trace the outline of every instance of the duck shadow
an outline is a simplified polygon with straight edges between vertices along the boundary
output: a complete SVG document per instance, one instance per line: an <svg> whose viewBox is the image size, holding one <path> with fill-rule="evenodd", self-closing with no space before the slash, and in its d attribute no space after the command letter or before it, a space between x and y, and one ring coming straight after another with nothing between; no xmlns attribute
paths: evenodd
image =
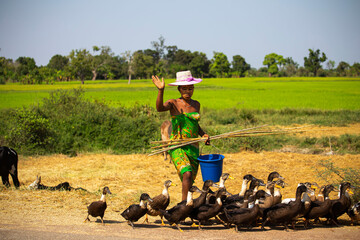
<svg viewBox="0 0 360 240"><path fill-rule="evenodd" d="M151 224L150 222L149 224L141 223L138 224L134 223L134 229L138 228L142 228L151 229L159 228L162 226ZM131 227L130 224L129 226Z"/></svg>
<svg viewBox="0 0 360 240"><path fill-rule="evenodd" d="M103 220L104 224L117 224L122 223L125 221L110 220ZM97 223L101 223L101 219L96 219L95 223L96 222Z"/></svg>
<svg viewBox="0 0 360 240"><path fill-rule="evenodd" d="M295 229L292 228L292 226L288 226L288 228L287 230L284 226L280 225L268 225L263 229L259 228L260 231L268 231L272 230L285 231L300 231L309 230L309 228L304 228L304 226L295 226Z"/></svg>

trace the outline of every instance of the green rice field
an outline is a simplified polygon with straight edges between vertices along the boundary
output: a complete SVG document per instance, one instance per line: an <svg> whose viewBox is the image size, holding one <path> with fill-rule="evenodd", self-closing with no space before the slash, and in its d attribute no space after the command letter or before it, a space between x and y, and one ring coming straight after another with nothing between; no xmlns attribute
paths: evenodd
<svg viewBox="0 0 360 240"><path fill-rule="evenodd" d="M360 109L360 78L215 78L210 79L204 79L202 83L195 85L195 91L193 97L201 103L202 108L219 109L229 108L258 109L272 109L295 108L307 109L336 110L344 109L351 110L356 110ZM24 85L13 83L9 83L5 85L0 85L0 109L9 108L15 108L23 106L28 106L32 104L41 104L43 98L47 97L51 91L58 89L69 89L81 87L85 89L85 96L92 99L104 101L111 106L133 106L137 104L155 107L155 102L157 95L157 89L150 80L133 80L129 86L126 80L92 81L85 81L85 85L81 85L79 81L55 83L54 85ZM164 99L178 98L179 94L176 87L166 86ZM166 79L166 84L175 81L174 79Z"/></svg>

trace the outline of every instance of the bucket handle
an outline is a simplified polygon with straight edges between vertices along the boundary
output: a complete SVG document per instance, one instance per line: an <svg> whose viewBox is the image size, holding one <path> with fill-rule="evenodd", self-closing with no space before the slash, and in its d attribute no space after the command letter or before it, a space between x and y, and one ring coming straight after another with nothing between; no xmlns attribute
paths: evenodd
<svg viewBox="0 0 360 240"><path fill-rule="evenodd" d="M220 149L215 146L216 145L210 144L207 146L211 146L216 149L218 154L220 154ZM202 154L202 147L207 145L202 145L199 150L201 150L199 152L199 156L203 155Z"/></svg>

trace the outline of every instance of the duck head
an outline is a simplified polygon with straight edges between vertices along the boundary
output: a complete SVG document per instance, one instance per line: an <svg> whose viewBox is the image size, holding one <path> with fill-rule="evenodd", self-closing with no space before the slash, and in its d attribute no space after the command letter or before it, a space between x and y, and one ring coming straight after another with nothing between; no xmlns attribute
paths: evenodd
<svg viewBox="0 0 360 240"><path fill-rule="evenodd" d="M140 197L140 201L148 201L152 202L153 201L147 193L142 193Z"/></svg>
<svg viewBox="0 0 360 240"><path fill-rule="evenodd" d="M268 182L270 182L274 180L276 178L284 180L286 179L282 177L278 172L274 171L275 172L271 172L268 176Z"/></svg>
<svg viewBox="0 0 360 240"><path fill-rule="evenodd" d="M171 186L175 186L177 185L171 182L173 181L169 180L167 180L164 182L164 186L167 188L169 188Z"/></svg>
<svg viewBox="0 0 360 240"><path fill-rule="evenodd" d="M257 179L250 174L247 174L243 176L243 181L249 182L249 181Z"/></svg>
<svg viewBox="0 0 360 240"><path fill-rule="evenodd" d="M106 185L103 189L102 195L103 194L104 195L108 194L112 194L107 186Z"/></svg>
<svg viewBox="0 0 360 240"><path fill-rule="evenodd" d="M220 178L219 185L220 187L224 187L225 181L228 179L235 179L228 173L223 173Z"/></svg>
<svg viewBox="0 0 360 240"><path fill-rule="evenodd" d="M267 193L263 190L260 190L256 192L255 196L255 200L258 199L268 197L272 196L271 195Z"/></svg>
<svg viewBox="0 0 360 240"><path fill-rule="evenodd" d="M254 177L255 178L251 181L250 186L250 187L248 188L253 189L257 188L261 186L266 186L266 184L264 184L264 181L260 179L258 179Z"/></svg>
<svg viewBox="0 0 360 240"><path fill-rule="evenodd" d="M189 190L189 192L193 193L196 192L202 193L204 191L202 191L196 186L192 186Z"/></svg>
<svg viewBox="0 0 360 240"><path fill-rule="evenodd" d="M202 190L204 191L208 191L210 187L213 187L220 188L220 186L212 181L213 180L206 180L203 185L203 186Z"/></svg>

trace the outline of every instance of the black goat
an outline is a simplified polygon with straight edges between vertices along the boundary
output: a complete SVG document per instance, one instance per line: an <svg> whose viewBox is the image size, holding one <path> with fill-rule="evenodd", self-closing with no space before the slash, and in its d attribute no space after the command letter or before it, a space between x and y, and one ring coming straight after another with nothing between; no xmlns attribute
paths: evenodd
<svg viewBox="0 0 360 240"><path fill-rule="evenodd" d="M8 187L10 186L9 177L9 173L12 177L13 181L13 183L17 189L20 185L18 178L18 171L17 167L18 163L18 156L17 152L13 149L5 146L1 147L0 148L0 172L2 179L3 184Z"/></svg>

